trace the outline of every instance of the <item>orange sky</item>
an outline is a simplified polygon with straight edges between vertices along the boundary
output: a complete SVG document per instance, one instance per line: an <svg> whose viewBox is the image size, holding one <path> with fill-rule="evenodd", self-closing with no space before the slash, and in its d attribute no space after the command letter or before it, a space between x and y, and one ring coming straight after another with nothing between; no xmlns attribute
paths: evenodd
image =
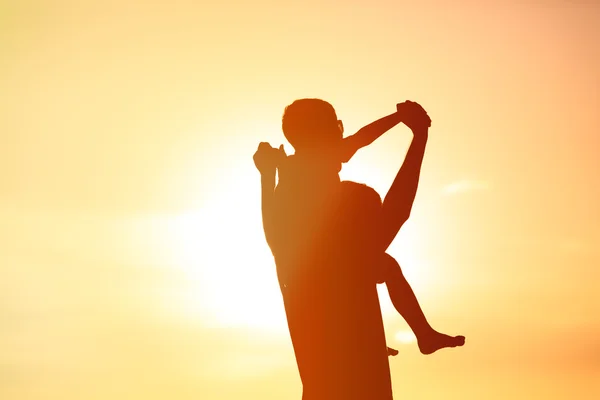
<svg viewBox="0 0 600 400"><path fill-rule="evenodd" d="M3 2L0 13L0 281L0 399L261 399L300 398L300 387L271 258L260 227L259 180L251 159L258 142L285 143L279 126L283 107L298 97L321 97L333 103L348 133L395 110L395 103L410 99L423 104L433 121L414 213L392 248L435 328L468 336L465 348L422 357L382 291L387 336L401 354L390 361L397 398L516 399L595 399L600 397L600 156L600 6L591 1L487 2L302 1L168 2L151 6L125 1L27 1ZM383 195L409 146L410 131L400 126L360 153L341 171L344 178L369 183Z"/></svg>

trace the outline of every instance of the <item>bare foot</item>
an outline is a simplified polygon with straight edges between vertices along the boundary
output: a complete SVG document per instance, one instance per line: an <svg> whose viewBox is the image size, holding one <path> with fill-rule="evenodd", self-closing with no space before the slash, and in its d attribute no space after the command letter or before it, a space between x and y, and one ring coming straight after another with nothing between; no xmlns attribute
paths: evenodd
<svg viewBox="0 0 600 400"><path fill-rule="evenodd" d="M387 352L388 356L395 356L399 354L398 350L388 347L387 348Z"/></svg>
<svg viewBox="0 0 600 400"><path fill-rule="evenodd" d="M419 348L422 354L426 355L431 354L443 348L447 348L463 346L465 342L465 336L451 336L444 334L438 332L434 330L433 332L429 334L419 338L418 343Z"/></svg>

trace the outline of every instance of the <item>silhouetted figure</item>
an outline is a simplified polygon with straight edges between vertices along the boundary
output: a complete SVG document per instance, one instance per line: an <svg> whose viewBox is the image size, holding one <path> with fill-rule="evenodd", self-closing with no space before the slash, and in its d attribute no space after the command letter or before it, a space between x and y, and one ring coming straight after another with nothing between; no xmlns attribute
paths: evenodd
<svg viewBox="0 0 600 400"><path fill-rule="evenodd" d="M375 283L386 282L393 303L415 332L422 352L427 355L441 348L462 345L465 338L447 336L434 331L427 322L412 291L395 260L384 252L410 213L416 190L430 119L417 103L407 102L398 105L398 112L370 124L349 138L342 139L343 127L330 104L316 99L303 99L295 102L286 109L283 121L284 133L297 152L294 156L286 157L282 147L276 149L262 142L254 158L262 179L263 222L268 243L275 257L291 335L304 388L304 399L347 398L391 398L389 367L386 356L397 352L386 347ZM342 162L348 161L358 149L367 145L403 120L416 134L405 161L383 203L372 188L352 182L340 182L338 174ZM275 168L279 168L280 181L275 191Z"/></svg>

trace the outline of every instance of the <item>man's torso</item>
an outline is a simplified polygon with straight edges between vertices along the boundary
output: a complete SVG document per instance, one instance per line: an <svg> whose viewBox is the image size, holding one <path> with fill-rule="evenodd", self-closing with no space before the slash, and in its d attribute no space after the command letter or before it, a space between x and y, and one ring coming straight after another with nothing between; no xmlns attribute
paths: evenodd
<svg viewBox="0 0 600 400"><path fill-rule="evenodd" d="M355 399L391 399L391 387L383 324L375 283L369 274L370 266L366 264L370 258L372 230L377 228L381 201L374 189L352 182L340 182L336 188L328 188L315 192L307 192L307 186L281 188L277 193L279 236L275 250L278 273L291 335L302 380L306 399L336 398Z"/></svg>

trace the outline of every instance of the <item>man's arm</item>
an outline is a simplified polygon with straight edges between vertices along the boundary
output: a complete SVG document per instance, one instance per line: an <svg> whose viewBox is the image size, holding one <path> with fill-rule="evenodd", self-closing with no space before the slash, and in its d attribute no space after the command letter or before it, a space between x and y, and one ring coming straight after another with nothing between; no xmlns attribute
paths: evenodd
<svg viewBox="0 0 600 400"><path fill-rule="evenodd" d="M365 126L354 134L348 137L343 140L342 162L348 162L360 148L368 146L390 129L399 124L402 120L399 112L394 113L379 119Z"/></svg>
<svg viewBox="0 0 600 400"><path fill-rule="evenodd" d="M421 127L413 128L413 132L414 136L407 153L405 160L395 178L390 188L383 201L382 216L382 229L379 235L379 242L385 251L392 242L402 226L409 218L417 190L423 158L428 137L428 127Z"/></svg>

